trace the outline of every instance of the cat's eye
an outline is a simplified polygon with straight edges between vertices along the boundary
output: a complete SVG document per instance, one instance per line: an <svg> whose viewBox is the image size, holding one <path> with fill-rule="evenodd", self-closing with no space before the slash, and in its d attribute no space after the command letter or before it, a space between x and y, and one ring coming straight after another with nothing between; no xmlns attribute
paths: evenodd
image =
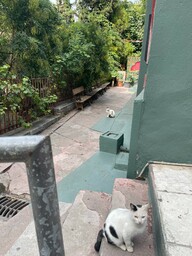
<svg viewBox="0 0 192 256"><path fill-rule="evenodd" d="M142 216L142 219L146 218L144 217L146 216Z"/></svg>
<svg viewBox="0 0 192 256"><path fill-rule="evenodd" d="M136 218L138 218L138 216L133 216Z"/></svg>

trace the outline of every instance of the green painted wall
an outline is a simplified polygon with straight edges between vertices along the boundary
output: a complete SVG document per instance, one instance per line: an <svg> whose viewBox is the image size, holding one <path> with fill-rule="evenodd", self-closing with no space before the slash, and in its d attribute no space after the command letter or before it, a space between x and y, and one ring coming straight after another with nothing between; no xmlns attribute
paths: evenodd
<svg viewBox="0 0 192 256"><path fill-rule="evenodd" d="M138 135L135 142L136 148L134 148L135 153L131 155L133 145L130 145L130 153L132 165L128 165L128 176L133 177L136 173L136 171L140 171L148 161L162 161L184 163L192 163L192 20L191 16L192 4L192 0L158 0L156 3L155 16L150 56L147 71L147 78L146 87L144 93L144 99L142 117L140 117L140 123L139 127L136 131ZM134 111L134 119L138 113ZM135 131L132 125L132 135Z"/></svg>
<svg viewBox="0 0 192 256"><path fill-rule="evenodd" d="M149 21L149 15L151 14L152 10L152 0L148 0L147 2L146 9L145 23L144 34L142 48L141 60L140 58L141 64L140 69L138 82L137 95L139 95L139 94L142 90L143 89L144 77L147 70L147 65L144 59L145 57L145 52L146 46L147 36Z"/></svg>
<svg viewBox="0 0 192 256"><path fill-rule="evenodd" d="M144 90L135 98L134 105L134 110L132 120L131 136L130 141L130 148L128 164L128 178L135 178L136 163L138 148L138 140L141 122L142 116L143 116L144 106Z"/></svg>

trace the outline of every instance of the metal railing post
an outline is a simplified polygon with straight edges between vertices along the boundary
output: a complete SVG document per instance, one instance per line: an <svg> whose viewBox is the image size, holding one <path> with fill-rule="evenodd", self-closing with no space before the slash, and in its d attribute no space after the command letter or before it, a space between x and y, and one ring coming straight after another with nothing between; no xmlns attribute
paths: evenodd
<svg viewBox="0 0 192 256"><path fill-rule="evenodd" d="M27 169L27 173L31 198L33 213L35 224L40 256L65 256L61 226L60 220L58 199L56 185L50 138L42 136L19 136L17 137L0 137L0 162L25 162Z"/></svg>

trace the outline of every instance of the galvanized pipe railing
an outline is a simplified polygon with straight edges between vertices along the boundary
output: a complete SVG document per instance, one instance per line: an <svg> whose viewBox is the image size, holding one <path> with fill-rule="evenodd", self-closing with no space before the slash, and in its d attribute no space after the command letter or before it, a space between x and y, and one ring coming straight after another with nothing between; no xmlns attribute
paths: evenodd
<svg viewBox="0 0 192 256"><path fill-rule="evenodd" d="M35 224L40 256L65 256L62 233L60 220L58 199L56 185L53 161L51 145L49 137L39 136L18 136L16 137L0 137L0 162L25 162L27 169L27 173L31 198L32 207Z"/></svg>

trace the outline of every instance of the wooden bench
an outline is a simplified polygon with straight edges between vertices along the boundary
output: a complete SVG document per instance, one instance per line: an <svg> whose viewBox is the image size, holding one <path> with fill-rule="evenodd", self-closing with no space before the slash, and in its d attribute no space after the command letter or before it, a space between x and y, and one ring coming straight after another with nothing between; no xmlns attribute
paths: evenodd
<svg viewBox="0 0 192 256"><path fill-rule="evenodd" d="M96 88L94 89L90 92L87 94L90 95L93 100L98 98L102 89L100 88Z"/></svg>
<svg viewBox="0 0 192 256"><path fill-rule="evenodd" d="M98 87L97 87L90 92L89 95L93 96L92 97L93 99L93 97L97 99L98 97L99 96L103 94L105 92L107 88L110 84L110 82L106 82L108 83L103 84Z"/></svg>
<svg viewBox="0 0 192 256"><path fill-rule="evenodd" d="M107 88L110 84L110 82L106 82L108 83L105 83L100 86L102 93L106 92Z"/></svg>
<svg viewBox="0 0 192 256"><path fill-rule="evenodd" d="M83 86L78 87L72 90L73 96L74 96L77 109L83 109L86 104L86 103L91 104L93 100L97 99L97 98L105 92L107 88L110 84L108 81L107 83L103 84L97 88L94 89L90 92L86 94L85 95L85 90Z"/></svg>
<svg viewBox="0 0 192 256"><path fill-rule="evenodd" d="M91 104L91 97L93 96L89 95L85 95L85 90L83 86L80 86L80 87L73 89L72 92L75 99L75 103L78 110L79 109L83 110L84 106L86 103Z"/></svg>

